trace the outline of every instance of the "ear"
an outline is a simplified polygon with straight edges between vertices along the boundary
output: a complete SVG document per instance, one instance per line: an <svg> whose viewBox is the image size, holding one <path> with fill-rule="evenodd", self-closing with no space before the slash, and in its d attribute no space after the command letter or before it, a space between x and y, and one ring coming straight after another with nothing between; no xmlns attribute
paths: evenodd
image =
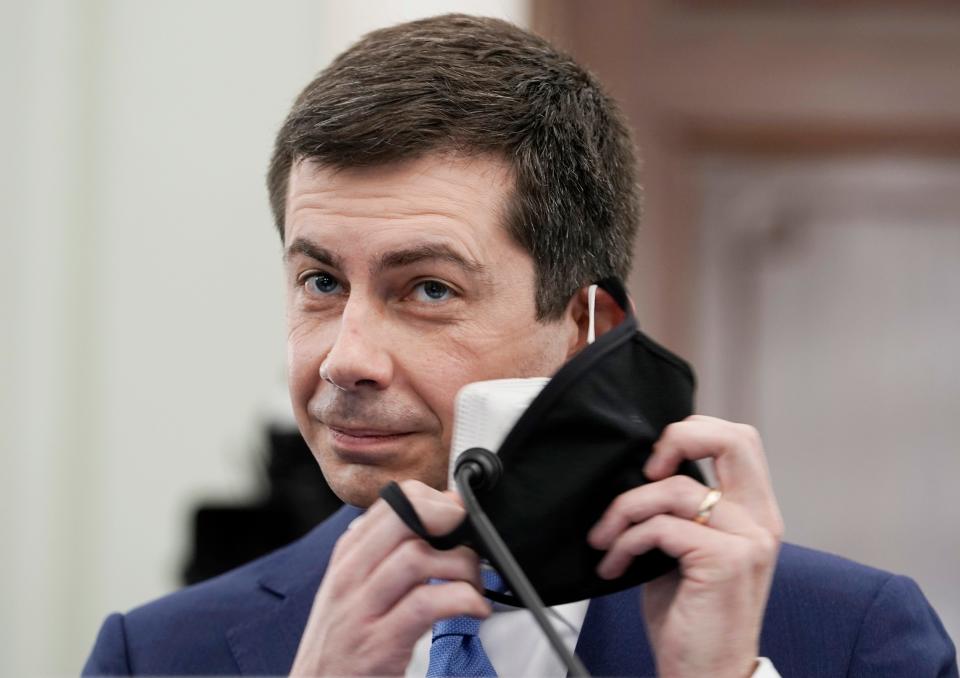
<svg viewBox="0 0 960 678"><path fill-rule="evenodd" d="M588 287L583 287L575 294L569 303L566 312L567 316L577 328L576 336L572 337L568 347L568 359L584 348L587 344L590 316L589 310ZM601 288L597 288L596 292L594 312L594 329L596 338L623 322L626 314L609 294Z"/></svg>

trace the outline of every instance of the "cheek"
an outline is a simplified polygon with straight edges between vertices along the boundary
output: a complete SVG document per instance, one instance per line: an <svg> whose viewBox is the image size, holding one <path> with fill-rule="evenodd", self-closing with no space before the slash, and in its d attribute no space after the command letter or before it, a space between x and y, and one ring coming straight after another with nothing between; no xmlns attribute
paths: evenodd
<svg viewBox="0 0 960 678"><path fill-rule="evenodd" d="M537 330L526 335L515 345L515 360L526 376L553 376L567 360L570 338L562 329L560 325L538 325Z"/></svg>
<svg viewBox="0 0 960 678"><path fill-rule="evenodd" d="M464 362L470 366L473 381L492 379L552 376L560 367L566 359L568 339L561 324L543 324L531 321L525 316L519 322L513 317L506 317L498 322L488 324L486 332L474 332L468 340L464 340L458 345L459 351L464 357Z"/></svg>
<svg viewBox="0 0 960 678"><path fill-rule="evenodd" d="M319 368L328 351L329 344L324 340L324 334L321 328L312 327L308 322L293 322L288 326L287 354L288 384L292 403L296 411L304 410L307 403L315 392L319 382Z"/></svg>
<svg viewBox="0 0 960 678"><path fill-rule="evenodd" d="M395 345L409 348L393 351L394 364L402 374L403 383L395 384L402 390L410 390L439 420L444 448L449 444L452 429L455 394L464 384L486 378L485 367L479 357L475 341L463 341L460 331L430 338L412 337Z"/></svg>
<svg viewBox="0 0 960 678"><path fill-rule="evenodd" d="M442 350L420 351L406 360L407 372L411 382L422 397L438 415L452 410L454 397L461 386L474 380L473 376L476 366L471 354L455 342L449 342Z"/></svg>
<svg viewBox="0 0 960 678"><path fill-rule="evenodd" d="M523 331L471 327L444 337L443 343L434 343L435 350L419 350L402 359L407 377L420 397L436 415L442 424L444 443L449 444L452 431L455 397L460 388L471 382L503 378L551 376L563 364L566 353L566 343L561 334L549 326L537 326L531 330L528 323Z"/></svg>

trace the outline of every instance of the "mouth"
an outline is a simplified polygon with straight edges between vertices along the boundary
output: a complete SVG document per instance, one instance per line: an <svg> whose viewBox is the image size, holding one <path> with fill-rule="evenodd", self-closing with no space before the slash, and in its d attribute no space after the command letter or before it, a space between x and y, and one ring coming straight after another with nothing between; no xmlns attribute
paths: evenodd
<svg viewBox="0 0 960 678"><path fill-rule="evenodd" d="M346 460L356 463L376 463L399 452L398 446L415 433L411 431L400 431L360 428L346 428L328 425L331 445L336 453Z"/></svg>

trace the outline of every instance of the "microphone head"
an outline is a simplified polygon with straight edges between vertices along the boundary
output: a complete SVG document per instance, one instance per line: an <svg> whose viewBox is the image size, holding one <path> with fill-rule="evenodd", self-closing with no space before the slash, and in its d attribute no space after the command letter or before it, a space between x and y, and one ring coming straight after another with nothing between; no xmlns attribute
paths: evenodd
<svg viewBox="0 0 960 678"><path fill-rule="evenodd" d="M550 380L545 377L490 380L470 383L461 388L455 399L455 410L449 469L448 487L452 489L456 487L453 476L457 460L463 452L472 448L481 448L496 452L511 429L522 414Z"/></svg>
<svg viewBox="0 0 960 678"><path fill-rule="evenodd" d="M483 448L475 447L466 450L457 459L454 476L461 472L461 468L468 464L472 465L471 476L467 479L471 486L480 490L489 490L496 486L503 472L503 464L495 453ZM461 481L456 487L462 486Z"/></svg>

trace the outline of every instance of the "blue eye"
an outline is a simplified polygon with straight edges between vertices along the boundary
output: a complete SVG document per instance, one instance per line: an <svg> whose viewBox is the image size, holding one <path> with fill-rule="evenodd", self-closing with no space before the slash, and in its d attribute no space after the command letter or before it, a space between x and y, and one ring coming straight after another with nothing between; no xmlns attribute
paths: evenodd
<svg viewBox="0 0 960 678"><path fill-rule="evenodd" d="M445 301L453 296L453 292L451 288L443 283L435 280L427 280L416 285L417 294L418 300L430 302Z"/></svg>
<svg viewBox="0 0 960 678"><path fill-rule="evenodd" d="M308 276L303 283L308 291L324 295L330 295L340 290L340 284L338 280L332 276L326 273L318 273Z"/></svg>

